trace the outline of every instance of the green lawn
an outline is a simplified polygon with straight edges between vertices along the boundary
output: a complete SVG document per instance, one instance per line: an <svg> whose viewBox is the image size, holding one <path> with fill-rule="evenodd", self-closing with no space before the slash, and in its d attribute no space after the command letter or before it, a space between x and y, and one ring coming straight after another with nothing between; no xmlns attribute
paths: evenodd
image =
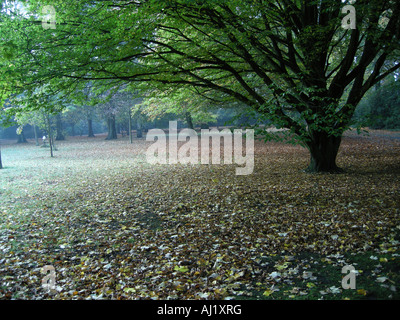
<svg viewBox="0 0 400 320"><path fill-rule="evenodd" d="M49 149L37 147L32 143L21 145L10 143L2 146L3 169L0 174L0 299L399 299L400 279L399 269L400 211L400 143L398 132L372 132L369 137L358 137L351 133L344 139L337 162L347 173L337 175L307 174L300 171L307 166L308 153L297 146L257 142L254 174L247 176L235 176L236 165L153 165L147 164L144 152L151 143L136 139L132 145L126 138L107 142L102 136L93 139L73 138L58 143L54 158L50 158ZM352 265L357 269L356 290L341 288L342 267L346 265ZM56 274L56 290L49 292L43 289L41 268L46 265L54 266Z"/></svg>

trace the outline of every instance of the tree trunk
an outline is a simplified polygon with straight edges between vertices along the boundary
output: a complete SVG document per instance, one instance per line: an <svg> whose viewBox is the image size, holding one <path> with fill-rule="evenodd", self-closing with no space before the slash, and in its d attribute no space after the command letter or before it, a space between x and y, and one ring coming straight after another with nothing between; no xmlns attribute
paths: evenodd
<svg viewBox="0 0 400 320"><path fill-rule="evenodd" d="M39 146L39 142L38 138L37 129L36 125L33 125L33 127L35 139L36 146Z"/></svg>
<svg viewBox="0 0 400 320"><path fill-rule="evenodd" d="M62 131L63 129L61 114L59 112L56 117L56 139L54 140L58 141L65 140L65 136L64 136Z"/></svg>
<svg viewBox="0 0 400 320"><path fill-rule="evenodd" d="M117 139L116 125L115 120L115 115L112 115L108 117L107 121L108 131L108 135L106 139L106 140L110 140Z"/></svg>
<svg viewBox="0 0 400 320"><path fill-rule="evenodd" d="M27 141L24 135L23 129L20 134L19 133L17 143L27 143Z"/></svg>
<svg viewBox="0 0 400 320"><path fill-rule="evenodd" d="M0 147L0 169L3 169L1 157L1 144Z"/></svg>
<svg viewBox="0 0 400 320"><path fill-rule="evenodd" d="M192 117L190 113L191 112L185 112L185 119L187 123L189 129L194 129Z"/></svg>
<svg viewBox="0 0 400 320"><path fill-rule="evenodd" d="M75 128L75 124L73 123L71 123L70 127L71 125L71 136L75 136L76 135Z"/></svg>
<svg viewBox="0 0 400 320"><path fill-rule="evenodd" d="M50 153L51 157L54 157L53 152L54 145L53 134L51 126L51 123L49 114L46 114L47 126L48 136L50 148Z"/></svg>
<svg viewBox="0 0 400 320"><path fill-rule="evenodd" d="M49 135L49 141L50 149L50 153L51 157L54 157L53 152L53 139L51 135Z"/></svg>
<svg viewBox="0 0 400 320"><path fill-rule="evenodd" d="M133 143L132 130L132 121L131 112L129 109L129 121L128 125L129 135L129 139L131 144Z"/></svg>
<svg viewBox="0 0 400 320"><path fill-rule="evenodd" d="M88 123L88 137L95 137L93 130L93 128L92 119L87 119Z"/></svg>
<svg viewBox="0 0 400 320"><path fill-rule="evenodd" d="M307 144L308 149L310 152L310 163L306 171L312 173L324 172L329 173L339 173L344 171L336 165L336 159L340 145L341 141L341 136L335 136L329 135L324 132L313 132L311 140Z"/></svg>
<svg viewBox="0 0 400 320"><path fill-rule="evenodd" d="M137 118L137 138L141 138L143 137L142 124L140 117L139 115Z"/></svg>

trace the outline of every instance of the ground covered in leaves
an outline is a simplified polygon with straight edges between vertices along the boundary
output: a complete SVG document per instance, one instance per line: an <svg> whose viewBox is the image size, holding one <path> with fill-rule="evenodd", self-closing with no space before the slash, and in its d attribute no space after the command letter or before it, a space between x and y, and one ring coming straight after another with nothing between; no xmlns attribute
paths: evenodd
<svg viewBox="0 0 400 320"><path fill-rule="evenodd" d="M13 142L1 147L4 168L0 173L0 299L398 299L400 287L400 187L400 133L373 131L369 136L345 135L337 163L347 171L343 174L308 174L300 171L307 166L308 154L302 147L269 142L256 142L255 173L247 176L235 176L235 165L149 165L144 154L150 142L136 139L132 145L125 139L106 141L100 136L93 139L74 138L58 143L55 158L49 158L49 149L37 147L33 143L18 145ZM342 289L342 268L352 264L356 270L356 289ZM49 291L42 288L42 268L45 264L53 266L55 271L55 290Z"/></svg>

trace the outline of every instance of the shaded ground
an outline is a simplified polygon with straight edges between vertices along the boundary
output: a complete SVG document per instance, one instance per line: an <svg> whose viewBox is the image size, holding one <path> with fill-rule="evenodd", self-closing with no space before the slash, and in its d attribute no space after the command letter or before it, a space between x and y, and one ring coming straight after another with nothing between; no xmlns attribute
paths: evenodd
<svg viewBox="0 0 400 320"><path fill-rule="evenodd" d="M150 143L143 140L135 140L133 146L126 140L104 141L104 137L89 139L74 138L57 144L56 158L51 159L47 149L34 146L10 144L1 147L4 169L0 171L0 299L44 299L261 299L399 299L399 284L400 196L399 184L400 166L400 147L399 132L374 132L367 137L348 134L342 142L338 163L347 173L338 175L312 175L301 172L307 165L308 153L301 148L282 144L257 142L254 174L247 176L235 176L236 165L149 165L143 155ZM352 264L357 270L357 290L342 290L342 266ZM56 291L48 293L42 287L41 267L52 264L56 272Z"/></svg>

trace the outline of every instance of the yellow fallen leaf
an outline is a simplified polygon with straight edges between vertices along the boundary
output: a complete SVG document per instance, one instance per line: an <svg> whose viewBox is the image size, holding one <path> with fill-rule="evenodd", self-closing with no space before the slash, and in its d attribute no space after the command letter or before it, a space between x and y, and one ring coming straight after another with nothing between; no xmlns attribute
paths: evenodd
<svg viewBox="0 0 400 320"><path fill-rule="evenodd" d="M190 270L186 267L184 266L175 266L174 269L175 271L186 272Z"/></svg>
<svg viewBox="0 0 400 320"><path fill-rule="evenodd" d="M358 289L357 292L357 294L361 295L366 296L367 292L366 290L362 289Z"/></svg>
<svg viewBox="0 0 400 320"><path fill-rule="evenodd" d="M279 271L284 270L282 269L287 269L290 263L291 262L284 262L284 263L280 265L276 265L276 269Z"/></svg>
<svg viewBox="0 0 400 320"><path fill-rule="evenodd" d="M265 291L264 291L263 295L268 297L269 296L273 293L273 291L269 289Z"/></svg>

